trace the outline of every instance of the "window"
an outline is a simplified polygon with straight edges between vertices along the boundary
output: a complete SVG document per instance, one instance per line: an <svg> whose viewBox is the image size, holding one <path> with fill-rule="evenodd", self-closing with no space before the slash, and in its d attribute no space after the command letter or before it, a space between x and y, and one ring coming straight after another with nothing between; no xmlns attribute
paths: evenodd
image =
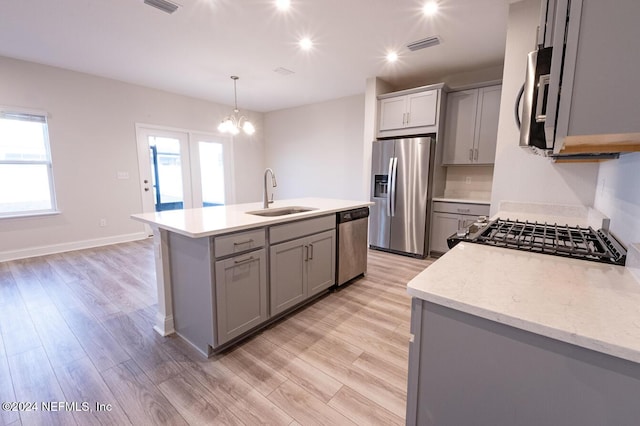
<svg viewBox="0 0 640 426"><path fill-rule="evenodd" d="M56 211L51 159L48 135L47 120L45 115L18 112L0 111L0 217L29 215L43 213L50 213Z"/></svg>

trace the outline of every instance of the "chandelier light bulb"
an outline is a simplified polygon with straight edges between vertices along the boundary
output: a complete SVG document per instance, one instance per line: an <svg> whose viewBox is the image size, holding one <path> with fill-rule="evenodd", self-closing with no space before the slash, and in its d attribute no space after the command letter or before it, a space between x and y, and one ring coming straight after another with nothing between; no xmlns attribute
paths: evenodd
<svg viewBox="0 0 640 426"><path fill-rule="evenodd" d="M247 136L255 133L255 126L244 116L238 116L239 112L237 105L237 94L236 83L239 77L235 76L231 76L231 78L234 82L234 106L233 113L223 119L217 128L220 133L229 133L233 135L239 134L241 128Z"/></svg>

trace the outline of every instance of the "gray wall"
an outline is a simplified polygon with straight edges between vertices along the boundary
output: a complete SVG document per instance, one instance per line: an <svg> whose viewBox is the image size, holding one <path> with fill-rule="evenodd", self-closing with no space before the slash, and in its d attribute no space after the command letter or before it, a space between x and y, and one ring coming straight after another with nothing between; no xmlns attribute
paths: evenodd
<svg viewBox="0 0 640 426"><path fill-rule="evenodd" d="M266 160L265 164L276 172L278 186L275 192L275 199L281 199L303 197L322 197L361 200L367 200L367 195L362 192L363 161L362 142L364 127L364 95L357 95L326 102L288 109L265 113L264 118Z"/></svg>

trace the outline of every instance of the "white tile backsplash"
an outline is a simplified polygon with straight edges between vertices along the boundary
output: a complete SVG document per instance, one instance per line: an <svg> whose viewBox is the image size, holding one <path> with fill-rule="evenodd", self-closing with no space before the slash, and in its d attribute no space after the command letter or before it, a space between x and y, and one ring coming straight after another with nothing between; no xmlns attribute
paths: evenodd
<svg viewBox="0 0 640 426"><path fill-rule="evenodd" d="M447 168L447 174L444 195L447 198L486 200L490 200L493 175L493 166L451 166Z"/></svg>

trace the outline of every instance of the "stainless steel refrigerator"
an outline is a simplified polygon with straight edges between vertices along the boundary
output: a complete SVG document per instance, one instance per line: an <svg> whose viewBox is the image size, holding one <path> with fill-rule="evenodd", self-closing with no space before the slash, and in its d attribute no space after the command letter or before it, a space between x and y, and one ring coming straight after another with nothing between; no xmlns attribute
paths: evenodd
<svg viewBox="0 0 640 426"><path fill-rule="evenodd" d="M411 138L379 140L373 142L371 200L376 204L370 208L369 244L371 248L394 252L424 258L428 252L428 240L429 212L435 152L435 140L429 136Z"/></svg>

